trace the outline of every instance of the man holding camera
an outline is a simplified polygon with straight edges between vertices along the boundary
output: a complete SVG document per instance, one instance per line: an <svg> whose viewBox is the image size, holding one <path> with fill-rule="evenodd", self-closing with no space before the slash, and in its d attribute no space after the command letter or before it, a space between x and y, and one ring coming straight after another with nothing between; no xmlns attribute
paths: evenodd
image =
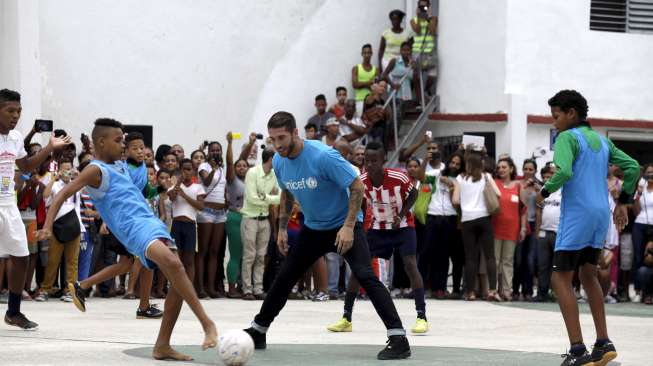
<svg viewBox="0 0 653 366"><path fill-rule="evenodd" d="M432 14L432 7L429 0L419 0L417 6L417 16L413 17L410 22L411 28L414 32L412 50L413 56L418 66L418 70L422 73L422 78L425 79L425 90L431 90L437 73L437 56L435 52L435 42L438 18ZM418 100L421 99L422 90L416 88L418 92Z"/></svg>

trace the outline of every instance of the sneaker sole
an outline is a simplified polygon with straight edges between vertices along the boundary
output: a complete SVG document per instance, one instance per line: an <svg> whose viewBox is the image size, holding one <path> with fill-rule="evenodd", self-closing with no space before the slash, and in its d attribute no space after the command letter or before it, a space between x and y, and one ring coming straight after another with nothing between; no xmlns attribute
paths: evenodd
<svg viewBox="0 0 653 366"><path fill-rule="evenodd" d="M140 316L136 316L136 319L160 319L162 318L162 314L161 316L155 317Z"/></svg>
<svg viewBox="0 0 653 366"><path fill-rule="evenodd" d="M352 328L340 329L335 329L327 328L327 330L331 332L338 333L352 332Z"/></svg>
<svg viewBox="0 0 653 366"><path fill-rule="evenodd" d="M377 356L377 359L380 360L392 360L405 359L410 357L411 356L411 352L412 351L408 350L400 354L390 357L385 357ZM587 365L590 366L592 365Z"/></svg>
<svg viewBox="0 0 653 366"><path fill-rule="evenodd" d="M85 307L76 295L76 290L73 283L69 283L68 286L69 291L72 296L72 301L73 303L79 311L84 312L86 311Z"/></svg>
<svg viewBox="0 0 653 366"><path fill-rule="evenodd" d="M617 352L609 352L605 354L604 354L601 360L597 361L594 361L593 365L596 366L603 366L607 365L610 361L614 360L617 356Z"/></svg>
<svg viewBox="0 0 653 366"><path fill-rule="evenodd" d="M16 327L22 330L27 331L34 331L38 330L38 324L36 327L32 328L23 328L15 324L10 323L6 321L5 320L5 324L9 325L10 326Z"/></svg>

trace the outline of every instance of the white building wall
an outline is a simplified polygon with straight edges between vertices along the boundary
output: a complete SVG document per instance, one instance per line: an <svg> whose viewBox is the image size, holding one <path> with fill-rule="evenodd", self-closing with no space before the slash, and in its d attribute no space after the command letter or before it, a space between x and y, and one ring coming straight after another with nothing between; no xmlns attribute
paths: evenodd
<svg viewBox="0 0 653 366"><path fill-rule="evenodd" d="M483 1L479 0L441 0L439 7L439 20L438 53L440 61L438 88L437 92L440 97L440 111L447 113L483 113L506 112L509 106L509 100L504 92L505 72L506 0Z"/></svg>
<svg viewBox="0 0 653 366"><path fill-rule="evenodd" d="M335 98L335 86L344 85L351 89L350 72L352 66L360 61L360 48L365 43L371 43L377 52L381 32L389 26L388 14L390 10L405 7L405 0L339 0L301 1L297 0L223 1L141 1L25 0L36 5L40 60L28 70L39 79L38 87L42 89L42 117L55 119L55 125L68 129L75 138L83 131L89 131L93 120L102 116L114 117L128 124L154 125L154 144L180 142L188 152L207 139L223 140L228 130L239 132L263 131L268 118L275 111L284 109L294 113L301 127L314 111L313 102L315 95L323 92L331 104ZM18 67L2 64L2 81ZM22 120L18 128L26 132L32 125L31 118ZM29 20L20 17L18 27Z"/></svg>

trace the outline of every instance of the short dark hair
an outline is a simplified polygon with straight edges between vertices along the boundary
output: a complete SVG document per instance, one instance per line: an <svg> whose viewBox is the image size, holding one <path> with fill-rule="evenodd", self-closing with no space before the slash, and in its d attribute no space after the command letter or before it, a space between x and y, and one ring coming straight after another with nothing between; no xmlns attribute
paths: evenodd
<svg viewBox="0 0 653 366"><path fill-rule="evenodd" d="M542 177L546 174L553 174L553 166L549 165L545 165L540 171L540 173Z"/></svg>
<svg viewBox="0 0 653 366"><path fill-rule="evenodd" d="M72 161L70 159L64 158L62 159L58 162L59 170L63 164L68 163L72 165L73 166L74 166Z"/></svg>
<svg viewBox="0 0 653 366"><path fill-rule="evenodd" d="M78 161L80 161L81 163L81 161L85 156L90 155L91 157L93 156L90 152L86 151L82 151L78 156Z"/></svg>
<svg viewBox="0 0 653 366"><path fill-rule="evenodd" d="M191 164L192 167L192 160L188 158L183 158L185 159L182 159L179 165L179 168L182 168L184 164Z"/></svg>
<svg viewBox="0 0 653 366"><path fill-rule="evenodd" d="M53 135L56 137L64 137L68 136L67 132L63 129L56 129L53 131Z"/></svg>
<svg viewBox="0 0 653 366"><path fill-rule="evenodd" d="M275 151L269 148L265 148L267 149L263 149L262 154L262 159L263 163L265 163L271 159L274 156L275 152Z"/></svg>
<svg viewBox="0 0 653 366"><path fill-rule="evenodd" d="M400 48L404 48L402 47L407 46L412 47L411 42L407 41L405 41L401 43Z"/></svg>
<svg viewBox="0 0 653 366"><path fill-rule="evenodd" d="M361 51L365 49L365 48L369 48L372 49L372 45L368 43L366 44L364 44L361 49Z"/></svg>
<svg viewBox="0 0 653 366"><path fill-rule="evenodd" d="M320 101L325 101L326 103L326 98L324 94L318 94L315 98L315 102L319 101L322 100Z"/></svg>
<svg viewBox="0 0 653 366"><path fill-rule="evenodd" d="M384 148L382 144L378 142L374 141L370 142L365 146L365 151L371 150L372 151L379 151L383 154L384 152Z"/></svg>
<svg viewBox="0 0 653 366"><path fill-rule="evenodd" d="M339 91L343 91L347 92L347 88L343 86L338 86L336 89L336 95Z"/></svg>
<svg viewBox="0 0 653 366"><path fill-rule="evenodd" d="M396 16L400 17L402 19L404 18L406 14L402 11L398 9L396 9L389 12L389 18Z"/></svg>
<svg viewBox="0 0 653 366"><path fill-rule="evenodd" d="M314 123L307 123L304 128L305 131L308 131L310 129L315 129L313 130L317 131L317 125Z"/></svg>
<svg viewBox="0 0 653 366"><path fill-rule="evenodd" d="M164 159L161 160L164 160L165 159L166 156L170 156L171 155L175 157L176 160L177 156L172 150L170 150L166 151L163 155L163 157Z"/></svg>
<svg viewBox="0 0 653 366"><path fill-rule="evenodd" d="M270 118L267 125L267 129L276 128L285 128L287 131L292 133L296 128L296 122L294 117L290 112L280 111L273 114Z"/></svg>
<svg viewBox="0 0 653 366"><path fill-rule="evenodd" d="M156 177L157 175L157 179L161 174L165 173L171 176L174 174L166 168L160 168L157 172Z"/></svg>
<svg viewBox="0 0 653 366"><path fill-rule="evenodd" d="M128 144L133 141L141 140L144 141L144 137L141 132L133 131L135 132L130 132L125 138L125 142Z"/></svg>
<svg viewBox="0 0 653 366"><path fill-rule="evenodd" d="M588 111L588 107L586 99L578 92L574 90L561 90L548 100L548 105L551 107L556 107L560 108L564 112L569 112L569 110L573 108L577 113L580 122L585 122L587 117Z"/></svg>
<svg viewBox="0 0 653 366"><path fill-rule="evenodd" d="M163 161L163 159L167 152L171 150L171 146L166 144L163 144L158 146L156 151L155 154L155 161L159 162Z"/></svg>
<svg viewBox="0 0 653 366"><path fill-rule="evenodd" d="M102 136L106 133L106 131L110 129L117 128L122 130L122 125L119 121L109 118L98 118L94 124L95 126L92 132L92 140L95 142Z"/></svg>
<svg viewBox="0 0 653 366"><path fill-rule="evenodd" d="M12 90L7 89L3 89L1 90L0 91L0 106L5 103L8 102L16 102L20 103L21 101L21 97L20 93L17 92Z"/></svg>
<svg viewBox="0 0 653 366"><path fill-rule="evenodd" d="M197 153L201 153L206 159L206 153L202 150L201 150L197 149L199 150L194 150L190 155L192 161L192 157Z"/></svg>

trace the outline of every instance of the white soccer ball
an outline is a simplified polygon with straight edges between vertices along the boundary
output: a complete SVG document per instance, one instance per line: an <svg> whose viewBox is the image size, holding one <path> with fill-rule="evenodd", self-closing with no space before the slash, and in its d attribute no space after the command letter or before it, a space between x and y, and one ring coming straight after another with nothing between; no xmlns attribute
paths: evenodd
<svg viewBox="0 0 653 366"><path fill-rule="evenodd" d="M230 366L241 366L246 364L252 356L254 352L254 344L251 336L242 330L232 330L225 333L219 337L218 351L218 355L225 365Z"/></svg>

